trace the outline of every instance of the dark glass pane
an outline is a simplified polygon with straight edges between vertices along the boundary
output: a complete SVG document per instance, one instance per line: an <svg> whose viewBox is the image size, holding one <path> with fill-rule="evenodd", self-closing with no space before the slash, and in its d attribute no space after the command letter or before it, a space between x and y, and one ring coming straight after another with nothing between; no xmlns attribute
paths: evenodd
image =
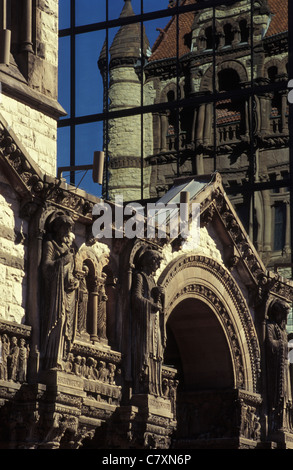
<svg viewBox="0 0 293 470"><path fill-rule="evenodd" d="M69 166L70 164L70 127L66 127L62 128L59 128L57 134L57 153L58 157L57 160L57 164L58 168L61 167ZM67 181L69 184L69 172L64 172L63 176Z"/></svg>
<svg viewBox="0 0 293 470"><path fill-rule="evenodd" d="M96 32L87 33L76 36L76 116L88 115L101 112L103 111L103 80L97 64L99 57L99 45L103 44L104 36L104 31L94 31Z"/></svg>
<svg viewBox="0 0 293 470"><path fill-rule="evenodd" d="M93 123L76 126L76 145L75 149L76 157L76 166L85 165L92 165L95 151L103 150L103 122ZM75 173L75 184L80 188L94 195L100 195L101 189L98 184L94 183L92 180L92 170L80 170Z"/></svg>
<svg viewBox="0 0 293 470"><path fill-rule="evenodd" d="M70 4L71 4L70 0L59 0L59 28L60 30L65 29L70 27Z"/></svg>
<svg viewBox="0 0 293 470"><path fill-rule="evenodd" d="M276 251L283 250L285 243L286 220L286 207L284 203L280 203L275 206L274 216L274 250Z"/></svg>
<svg viewBox="0 0 293 470"><path fill-rule="evenodd" d="M76 26L80 26L95 23L101 22L106 20L106 0L75 0L75 14L76 12L75 20Z"/></svg>

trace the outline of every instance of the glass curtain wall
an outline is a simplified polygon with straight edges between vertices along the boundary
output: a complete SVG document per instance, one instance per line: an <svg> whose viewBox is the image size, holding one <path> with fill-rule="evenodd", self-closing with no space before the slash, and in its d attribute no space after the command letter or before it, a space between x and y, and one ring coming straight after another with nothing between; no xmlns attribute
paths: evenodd
<svg viewBox="0 0 293 470"><path fill-rule="evenodd" d="M127 199L139 201L156 200L168 190L176 177L207 174L217 171L221 174L225 189L250 237L267 267L291 278L292 269L292 235L291 231L292 207L292 148L290 131L292 119L291 106L288 101L288 81L292 76L290 10L287 0L243 0L239 1L201 0L160 0L60 0L60 53L59 100L69 115L59 121L58 142L59 166L91 164L94 150L104 150L106 156L104 184L102 190L103 198L112 199L120 193ZM101 189L92 183L90 174L85 176L73 171L68 176L68 181L98 195Z"/></svg>

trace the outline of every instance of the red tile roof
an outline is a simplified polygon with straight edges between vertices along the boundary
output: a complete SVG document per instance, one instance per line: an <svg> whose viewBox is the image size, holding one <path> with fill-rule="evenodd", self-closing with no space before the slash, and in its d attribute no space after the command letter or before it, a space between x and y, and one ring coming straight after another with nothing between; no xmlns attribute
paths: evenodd
<svg viewBox="0 0 293 470"><path fill-rule="evenodd" d="M176 38L177 24L176 17L173 17L169 22L165 28L161 31L159 36L155 42L152 50L152 54L149 61L159 60L169 57L176 57L177 53L177 43ZM178 43L179 49L179 57L189 52L190 48L187 35L190 33L192 25L194 18L194 12L190 12L179 15L179 39ZM188 5L196 2L196 0L183 0L182 5Z"/></svg>
<svg viewBox="0 0 293 470"><path fill-rule="evenodd" d="M162 29L152 49L152 54L149 61L153 61L167 58L176 57L177 53L176 33L177 29L177 24L176 17L172 17L164 29ZM288 30L288 0L267 0L272 14L272 18L266 36L271 36ZM190 12L179 15L179 42L178 40L179 58L190 51L190 45L188 40L188 36L191 31L194 18L194 12ZM195 3L198 0L183 0L181 5L187 5Z"/></svg>
<svg viewBox="0 0 293 470"><path fill-rule="evenodd" d="M268 0L268 2L271 12L273 15L267 34L267 36L271 36L288 30L288 0Z"/></svg>

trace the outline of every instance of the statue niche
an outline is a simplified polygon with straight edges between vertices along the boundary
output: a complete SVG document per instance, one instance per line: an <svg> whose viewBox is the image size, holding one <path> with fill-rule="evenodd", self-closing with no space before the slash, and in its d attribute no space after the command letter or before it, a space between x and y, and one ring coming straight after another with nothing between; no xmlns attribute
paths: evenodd
<svg viewBox="0 0 293 470"><path fill-rule="evenodd" d="M76 277L79 279L78 296L77 294L78 303L77 314L76 335L82 339L87 340L90 338L89 333L88 334L89 329L88 320L89 316L88 312L89 308L89 293L88 282L90 270L86 263L84 262L82 267L82 271L76 273Z"/></svg>
<svg viewBox="0 0 293 470"><path fill-rule="evenodd" d="M270 426L271 431L276 431L284 427L286 417L283 413L287 406L288 401L292 399L291 395L290 372L288 357L288 338L286 330L287 319L290 308L289 304L278 299L273 301L269 307L268 314L266 341L267 369L267 385Z"/></svg>
<svg viewBox="0 0 293 470"><path fill-rule="evenodd" d="M108 298L106 294L105 286L107 275L101 271L101 265L99 260L89 247L84 247L76 254L76 270L75 274L79 281L79 285L77 293L77 316L75 336L77 340L82 341L98 342L108 345L106 326L107 320L107 304Z"/></svg>
<svg viewBox="0 0 293 470"><path fill-rule="evenodd" d="M164 351L166 339L163 304L164 304L163 291L155 282L154 275L160 265L161 257L159 253L153 250L146 250L141 256L138 263L137 269L134 274L132 289L132 367L133 393L138 393L149 394L157 396L162 396L162 370Z"/></svg>
<svg viewBox="0 0 293 470"><path fill-rule="evenodd" d="M74 238L74 234L72 233L73 221L70 217L64 214L57 214L55 218L48 224L47 234L44 240L42 262L43 288L44 286L41 325L41 351L42 365L44 369L63 369L63 361L67 361L74 333L74 326L76 314L76 298L79 282L74 275L75 265L75 249L73 245Z"/></svg>

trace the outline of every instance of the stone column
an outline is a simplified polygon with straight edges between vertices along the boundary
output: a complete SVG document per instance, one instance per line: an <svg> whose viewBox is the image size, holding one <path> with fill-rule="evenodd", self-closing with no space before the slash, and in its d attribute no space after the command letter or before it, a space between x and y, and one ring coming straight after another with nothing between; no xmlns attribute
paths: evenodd
<svg viewBox="0 0 293 470"><path fill-rule="evenodd" d="M287 90L283 91L281 97L282 95L281 114L281 133L288 133L288 123L286 118L287 102Z"/></svg>
<svg viewBox="0 0 293 470"><path fill-rule="evenodd" d="M168 118L166 114L162 114L161 117L161 151L163 152L167 150L167 141L166 139L168 127Z"/></svg>
<svg viewBox="0 0 293 470"><path fill-rule="evenodd" d="M286 208L285 235L285 241L284 252L288 254L291 250L290 251L291 237L291 227L290 212L291 214L290 207L290 200L286 200L285 202Z"/></svg>
<svg viewBox="0 0 293 470"><path fill-rule="evenodd" d="M9 28L9 22L8 18L10 17L10 13L8 9L9 7L7 0L0 0L0 57L0 63L9 65L10 59L11 36L11 32Z"/></svg>
<svg viewBox="0 0 293 470"><path fill-rule="evenodd" d="M199 106L198 115L197 125L196 132L196 140L197 144L203 143L204 120L205 122L205 105L204 103Z"/></svg>
<svg viewBox="0 0 293 470"><path fill-rule="evenodd" d="M99 301L98 303L99 295L99 280L96 278L94 282L94 289L90 294L90 302L92 325L92 329L90 337L91 341L96 342L98 341L98 313Z"/></svg>
<svg viewBox="0 0 293 470"><path fill-rule="evenodd" d="M205 107L205 114L204 133L204 144L208 145L211 143L212 133L212 125L213 107L213 103L207 103Z"/></svg>
<svg viewBox="0 0 293 470"><path fill-rule="evenodd" d="M21 42L21 50L24 51L29 52L33 52L32 43L32 0L23 0L23 16L22 21Z"/></svg>

